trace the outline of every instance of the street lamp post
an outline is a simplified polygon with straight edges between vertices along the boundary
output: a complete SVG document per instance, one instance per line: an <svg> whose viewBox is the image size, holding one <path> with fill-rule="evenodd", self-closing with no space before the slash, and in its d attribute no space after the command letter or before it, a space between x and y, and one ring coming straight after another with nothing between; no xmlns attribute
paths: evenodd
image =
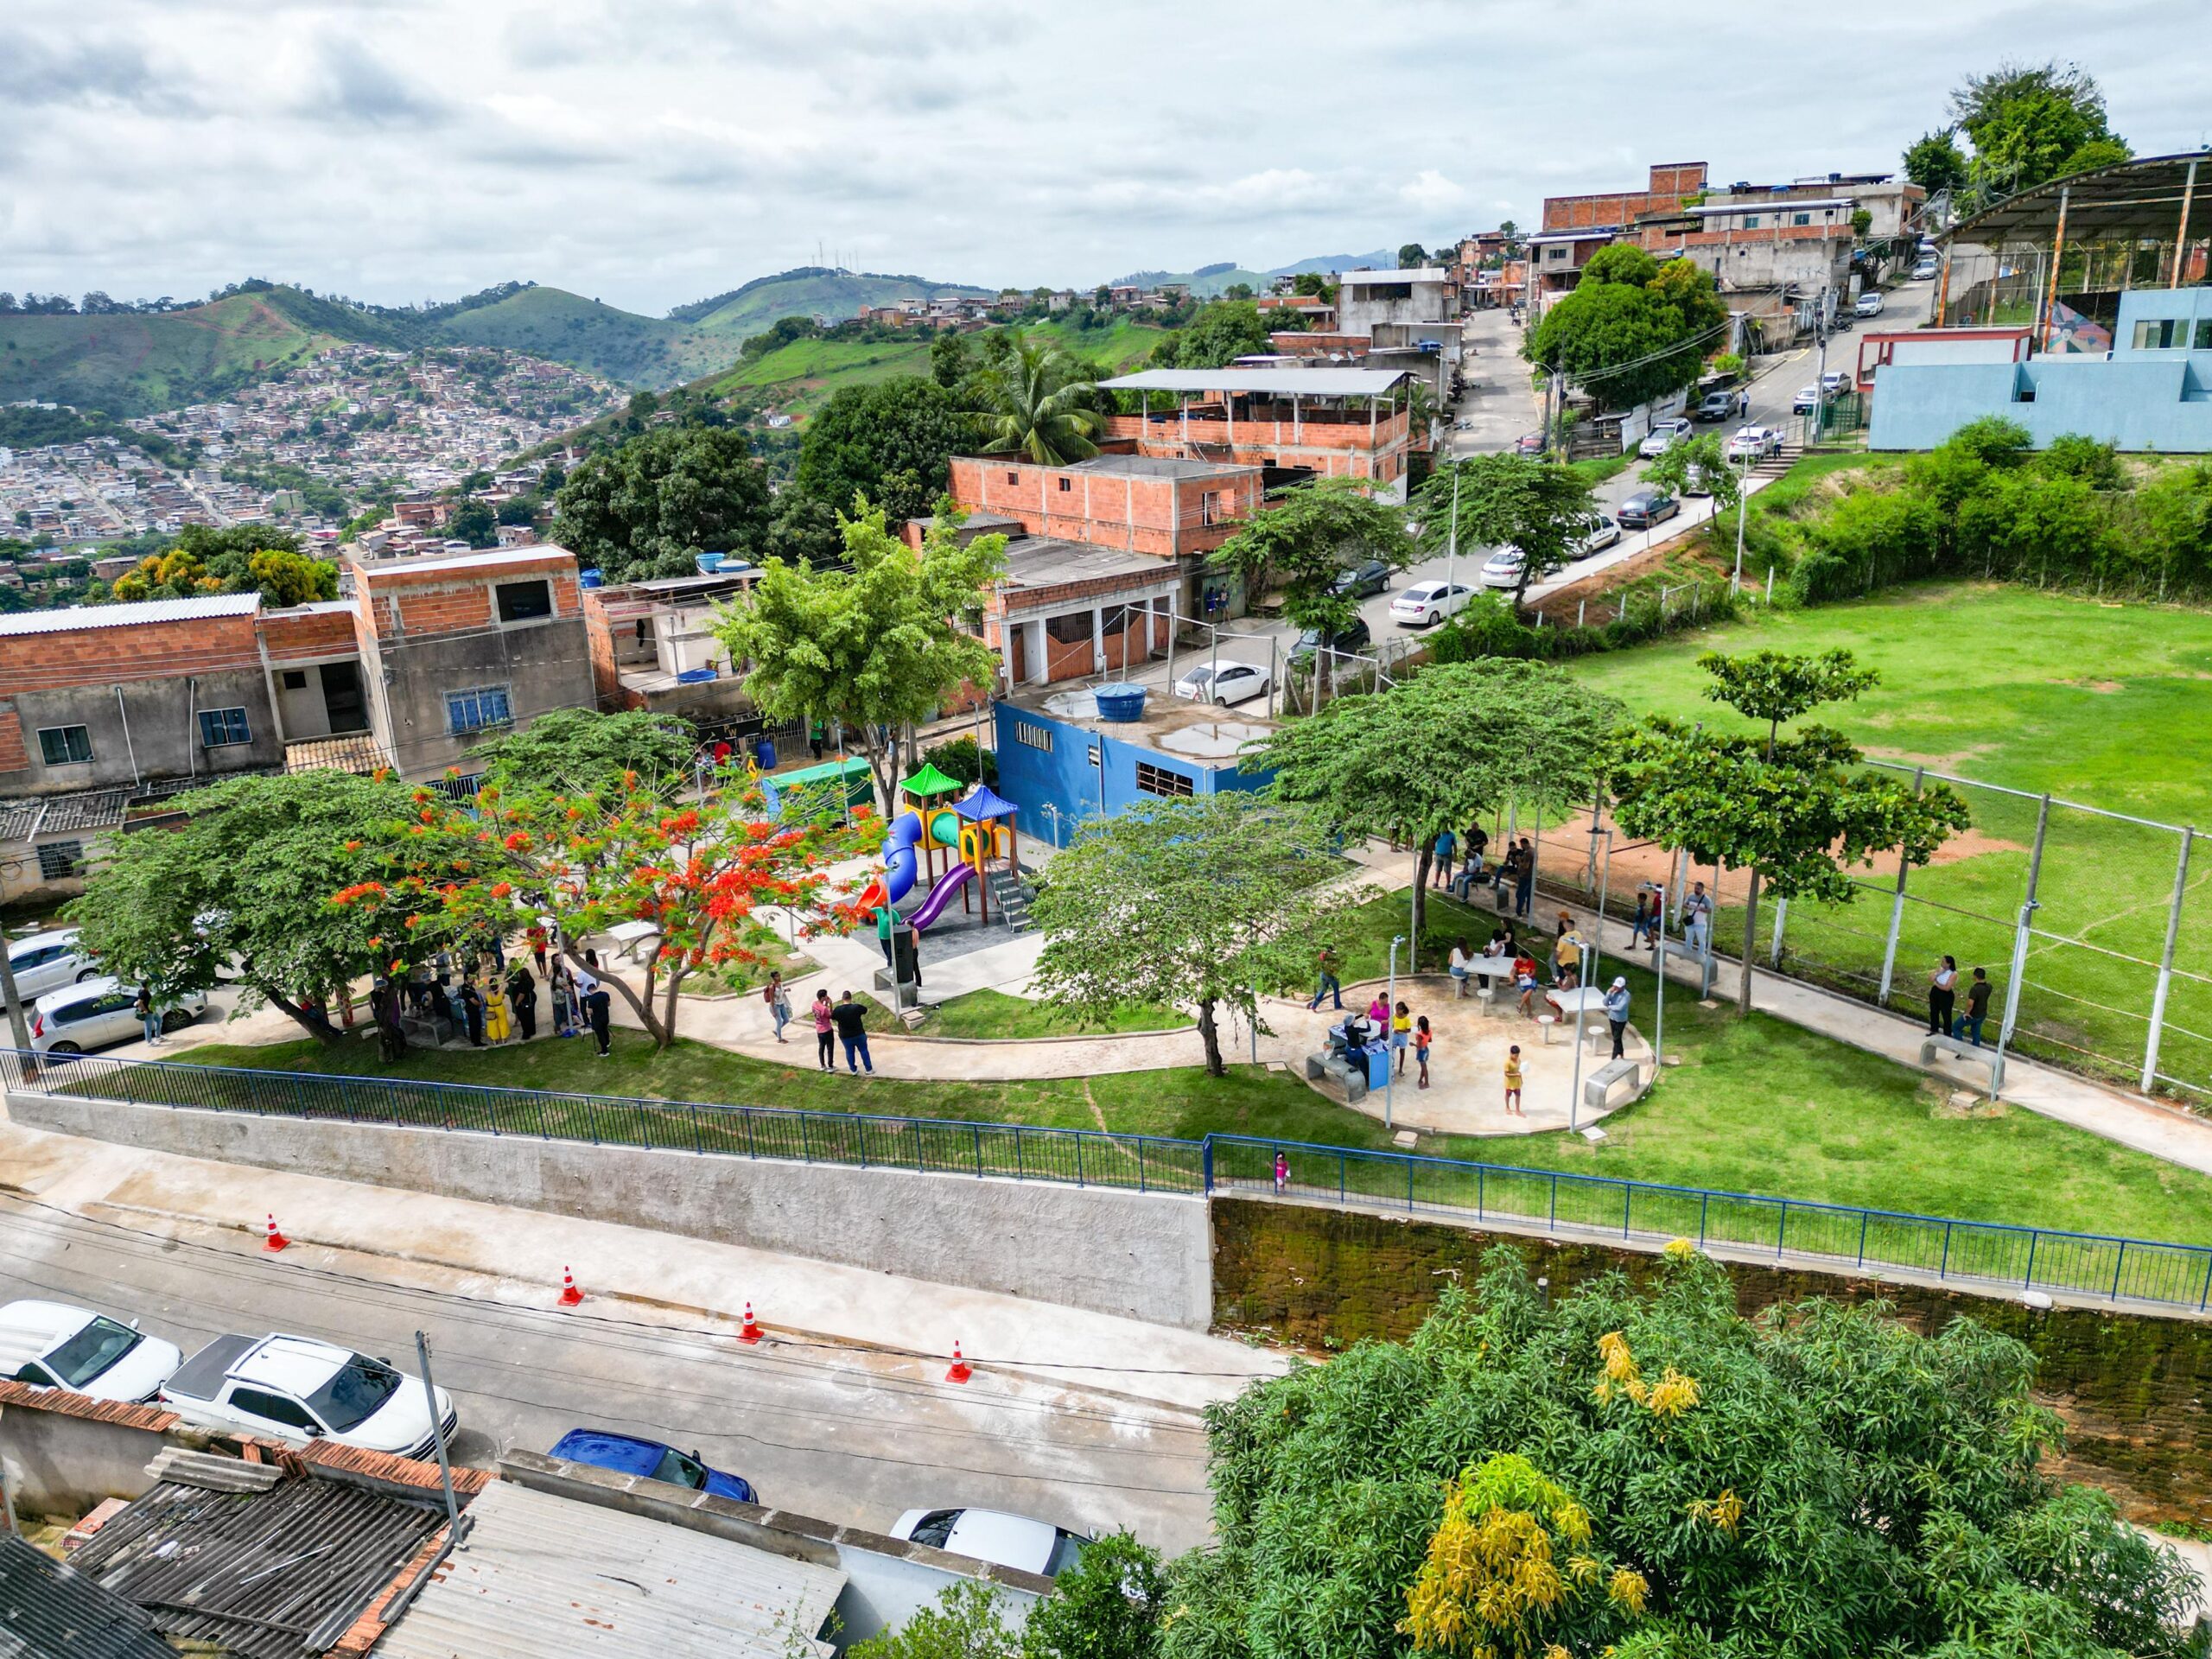
<svg viewBox="0 0 2212 1659"><path fill-rule="evenodd" d="M1452 516L1447 551L1446 597L1448 602L1450 588L1455 576L1457 530L1461 480L1461 471L1459 461L1455 457L1452 461L1454 480L1452 505Z"/></svg>
<svg viewBox="0 0 2212 1659"><path fill-rule="evenodd" d="M1389 1044L1394 1033L1396 1000L1395 995L1395 963L1398 947L1406 942L1404 936L1395 936L1390 944L1389 968L1385 1002L1385 1027L1382 1035L1385 1045L1386 1084L1385 1129L1394 1128L1395 1055Z"/></svg>
<svg viewBox="0 0 2212 1659"><path fill-rule="evenodd" d="M1738 497L1735 505L1738 520L1734 571L1732 579L1732 593L1740 592L1745 549L1745 531L1746 514L1745 494L1750 467L1750 456L1744 457L1738 484Z"/></svg>

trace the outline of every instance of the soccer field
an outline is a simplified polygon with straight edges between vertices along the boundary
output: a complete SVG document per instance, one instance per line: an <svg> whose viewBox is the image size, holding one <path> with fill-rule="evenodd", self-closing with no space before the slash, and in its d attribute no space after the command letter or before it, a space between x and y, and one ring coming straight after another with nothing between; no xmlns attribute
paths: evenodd
<svg viewBox="0 0 2212 1659"><path fill-rule="evenodd" d="M1815 717L1843 728L1873 758L1964 779L1974 828L1906 882L1891 1003L1923 1007L1927 976L1944 951L1958 957L1963 975L1983 965L1999 983L1991 1022L2000 1009L2043 795L2161 825L2212 827L2212 613L2061 596L1996 583L1912 586L1862 601L1760 617L1576 664L1576 672L1637 709L1734 724L1733 713L1704 698L1696 658L1705 651L1849 649L1883 676L1875 691ZM2015 1046L2139 1082L2183 837L2172 830L2053 804L2049 816ZM2196 843L2188 870L2158 1067L2169 1089L2199 1103L2212 1100L2212 844ZM1785 928L1784 967L1870 998L1878 988L1897 874L1894 863L1864 871L1858 901L1848 906L1793 906ZM1719 932L1725 949L1739 948L1740 912L1725 906ZM1773 912L1762 902L1762 934Z"/></svg>

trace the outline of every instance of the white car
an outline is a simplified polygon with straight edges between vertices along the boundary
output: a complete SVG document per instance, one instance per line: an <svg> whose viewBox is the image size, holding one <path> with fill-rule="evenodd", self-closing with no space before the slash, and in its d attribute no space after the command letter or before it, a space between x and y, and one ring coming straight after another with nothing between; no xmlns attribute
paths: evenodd
<svg viewBox="0 0 2212 1659"><path fill-rule="evenodd" d="M1479 581L1485 588L1509 591L1517 588L1521 583L1522 571L1526 560L1522 550L1510 545L1500 549L1484 563L1479 572Z"/></svg>
<svg viewBox="0 0 2212 1659"><path fill-rule="evenodd" d="M1222 706L1238 703L1265 694L1270 686L1270 672L1266 667L1244 662L1224 660L1217 666L1210 662L1192 669L1176 683L1173 690L1178 697L1195 701L1210 701Z"/></svg>
<svg viewBox="0 0 2212 1659"><path fill-rule="evenodd" d="M143 1037L143 1024L135 1009L136 989L112 976L100 976L42 995L34 1002L29 1033L34 1052L60 1054L78 1053ZM206 993L197 990L162 1000L161 1028L165 1033L181 1030L198 1019L208 1005Z"/></svg>
<svg viewBox="0 0 2212 1659"><path fill-rule="evenodd" d="M101 971L92 958L80 948L79 930L69 929L41 932L8 944L8 961L19 997L27 1002L51 990L80 981L99 976Z"/></svg>
<svg viewBox="0 0 2212 1659"><path fill-rule="evenodd" d="M1779 452L1783 442L1782 434L1774 429L1751 425L1740 428L1727 439L1724 450L1725 457L1731 461L1761 459Z"/></svg>
<svg viewBox="0 0 2212 1659"><path fill-rule="evenodd" d="M181 1352L175 1344L141 1334L136 1327L79 1306L30 1299L0 1306L0 1375L36 1388L58 1388L98 1401L137 1404L151 1401L182 1361Z"/></svg>
<svg viewBox="0 0 2212 1659"><path fill-rule="evenodd" d="M1820 390L1829 397L1840 397L1853 388L1853 376L1850 371L1833 370L1823 374L1820 382Z"/></svg>
<svg viewBox="0 0 2212 1659"><path fill-rule="evenodd" d="M160 1401L190 1424L302 1443L324 1438L337 1444L416 1459L435 1455L434 1427L421 1379L340 1346L307 1338L274 1333L260 1339L240 1335L219 1336L183 1363L160 1388ZM458 1424L451 1397L441 1389L436 1400L448 1443Z"/></svg>
<svg viewBox="0 0 2212 1659"><path fill-rule="evenodd" d="M1932 258L1923 258L1912 268L1911 279L1916 281L1927 281L1935 279L1939 273L1940 264L1938 260Z"/></svg>
<svg viewBox="0 0 2212 1659"><path fill-rule="evenodd" d="M1610 517L1599 515L1592 521L1579 545L1578 557L1586 557L1618 543L1623 533L1618 523Z"/></svg>
<svg viewBox="0 0 2212 1659"><path fill-rule="evenodd" d="M1694 435L1694 423L1686 417L1672 417L1654 422L1649 433L1639 444L1637 453L1642 459L1654 459L1664 454L1674 444Z"/></svg>
<svg viewBox="0 0 2212 1659"><path fill-rule="evenodd" d="M904 1512L890 1530L891 1536L1046 1577L1057 1577L1074 1565L1090 1538L1043 1522L994 1510L957 1508Z"/></svg>
<svg viewBox="0 0 2212 1659"><path fill-rule="evenodd" d="M1859 296L1853 308L1854 314L1859 318L1871 318L1880 315L1885 308L1884 297L1879 290L1869 289Z"/></svg>
<svg viewBox="0 0 2212 1659"><path fill-rule="evenodd" d="M1821 402L1823 391L1818 383L1802 387L1793 397L1791 412L1798 416L1817 412Z"/></svg>
<svg viewBox="0 0 2212 1659"><path fill-rule="evenodd" d="M1392 619L1404 627L1432 626L1464 608L1472 597L1474 590L1468 585L1431 581L1416 583L1391 600L1389 609Z"/></svg>

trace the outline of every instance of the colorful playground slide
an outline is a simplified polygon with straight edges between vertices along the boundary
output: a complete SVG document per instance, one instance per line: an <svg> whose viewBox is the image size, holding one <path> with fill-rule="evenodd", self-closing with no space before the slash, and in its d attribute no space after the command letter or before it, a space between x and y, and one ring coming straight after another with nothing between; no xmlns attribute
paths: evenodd
<svg viewBox="0 0 2212 1659"><path fill-rule="evenodd" d="M974 868L967 863L956 864L938 880L924 901L906 919L918 930L928 928L938 918L948 904L975 875Z"/></svg>
<svg viewBox="0 0 2212 1659"><path fill-rule="evenodd" d="M887 902L894 905L912 891L918 867L917 848L922 835L921 815L911 810L896 816L885 847L886 873L861 895L862 907L874 909ZM971 866L957 863L937 883L920 907L906 919L916 928L925 928L940 915L944 905L975 873ZM963 821L951 810L939 810L931 813L931 837L939 844L958 847Z"/></svg>

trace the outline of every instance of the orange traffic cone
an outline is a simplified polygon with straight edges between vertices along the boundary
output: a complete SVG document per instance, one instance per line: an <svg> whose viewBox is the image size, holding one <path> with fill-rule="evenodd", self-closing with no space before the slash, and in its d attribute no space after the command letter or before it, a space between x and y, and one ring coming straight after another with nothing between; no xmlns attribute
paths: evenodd
<svg viewBox="0 0 2212 1659"><path fill-rule="evenodd" d="M563 1272L563 1285L558 1299L558 1305L564 1306L575 1306L580 1305L583 1300L583 1294L576 1285L570 1270L564 1266Z"/></svg>
<svg viewBox="0 0 2212 1659"><path fill-rule="evenodd" d="M271 1254L286 1249L289 1242L278 1230L272 1213L267 1217L264 1249Z"/></svg>
<svg viewBox="0 0 2212 1659"><path fill-rule="evenodd" d="M963 1357L960 1344L956 1339L951 1365L946 1375L946 1381L965 1384L972 1378L972 1370Z"/></svg>
<svg viewBox="0 0 2212 1659"><path fill-rule="evenodd" d="M755 1319L752 1304L748 1300L744 1306L743 1322L740 1334L741 1341L750 1344L756 1344L762 1338L763 1331Z"/></svg>

